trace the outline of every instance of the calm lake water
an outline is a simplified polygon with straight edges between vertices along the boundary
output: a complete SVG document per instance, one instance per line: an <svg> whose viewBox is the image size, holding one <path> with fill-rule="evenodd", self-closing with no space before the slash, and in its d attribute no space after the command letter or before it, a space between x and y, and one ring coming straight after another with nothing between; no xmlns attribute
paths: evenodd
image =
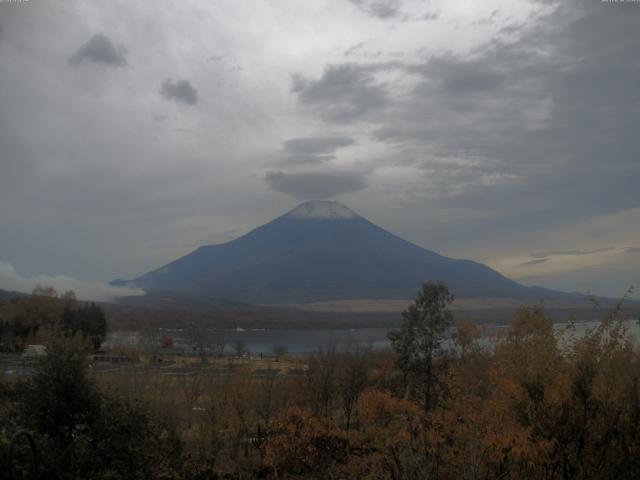
<svg viewBox="0 0 640 480"><path fill-rule="evenodd" d="M225 344L225 354L232 354L236 342L242 342L245 348L253 355L273 355L275 347L283 347L291 354L307 354L334 346L339 351L354 343L380 350L391 347L386 335L390 329L384 328L362 328L358 329L260 329L214 330L207 332L212 338L223 339ZM142 346L149 343L149 339L137 332L113 332L108 337L105 347L121 346ZM174 349L188 352L193 346L193 332L188 329L165 329L157 333L159 337L169 336L174 340ZM504 329L505 325L487 325L483 343L490 346L492 336ZM640 340L640 326L637 320L628 320L627 325L629 333ZM577 323L576 328L578 334L584 333L588 329L594 329L599 325L599 321ZM567 323L556 323L555 328L558 333L567 327Z"/></svg>

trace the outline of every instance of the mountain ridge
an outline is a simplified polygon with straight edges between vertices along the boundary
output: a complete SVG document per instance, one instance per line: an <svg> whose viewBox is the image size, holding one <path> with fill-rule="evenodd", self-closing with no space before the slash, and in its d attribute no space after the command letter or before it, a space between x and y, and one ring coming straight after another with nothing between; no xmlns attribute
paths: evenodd
<svg viewBox="0 0 640 480"><path fill-rule="evenodd" d="M119 285L132 283L147 291L172 290L219 297L237 301L268 304L273 303L322 301L355 298L413 298L423 282L430 280L445 281L457 297L533 297L571 295L534 287L525 287L483 264L465 259L452 259L414 244L374 224L338 202L310 201L301 204L288 212L234 240L223 244L201 246L186 255L130 281L118 280L113 283Z"/></svg>

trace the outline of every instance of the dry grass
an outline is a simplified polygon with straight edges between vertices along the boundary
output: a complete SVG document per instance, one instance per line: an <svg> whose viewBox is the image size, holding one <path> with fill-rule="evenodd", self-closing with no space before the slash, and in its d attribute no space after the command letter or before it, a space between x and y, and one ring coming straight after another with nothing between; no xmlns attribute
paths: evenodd
<svg viewBox="0 0 640 480"><path fill-rule="evenodd" d="M321 302L285 304L277 305L304 311L321 312L375 313L400 313L411 303L412 299L351 299L347 300L341 300ZM453 311L504 309L515 309L524 304L530 304L532 299L484 298L464 298L455 300L450 307ZM586 300L552 300L544 303L549 308L575 308L588 306Z"/></svg>

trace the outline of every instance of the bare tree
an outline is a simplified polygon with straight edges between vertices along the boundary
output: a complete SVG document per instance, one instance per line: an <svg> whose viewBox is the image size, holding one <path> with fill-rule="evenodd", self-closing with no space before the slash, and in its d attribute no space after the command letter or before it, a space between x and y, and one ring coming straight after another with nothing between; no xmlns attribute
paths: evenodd
<svg viewBox="0 0 640 480"><path fill-rule="evenodd" d="M210 340L211 352L214 357L223 357L226 345L225 338L223 333L220 329L215 329L210 332Z"/></svg>
<svg viewBox="0 0 640 480"><path fill-rule="evenodd" d="M152 356L155 360L159 353L162 345L162 337L158 328L152 325L150 321L145 322L140 330L140 342L142 347L147 354Z"/></svg>
<svg viewBox="0 0 640 480"><path fill-rule="evenodd" d="M233 346L236 357L241 358L247 351L245 343L243 340L236 340Z"/></svg>
<svg viewBox="0 0 640 480"><path fill-rule="evenodd" d="M199 325L201 326L193 326L193 340L194 354L200 358L203 363L205 363L208 361L208 357L210 350L211 333L205 326Z"/></svg>
<svg viewBox="0 0 640 480"><path fill-rule="evenodd" d="M341 359L341 365L338 386L339 392L342 402L343 411L345 418L347 432L350 430L351 422L354 409L360 395L367 385L369 374L369 365L367 359L367 355L371 352L357 344L348 344L346 349Z"/></svg>
<svg viewBox="0 0 640 480"><path fill-rule="evenodd" d="M187 416L187 423L189 429L192 425L192 416L194 407L203 393L203 379L201 373L197 371L181 376L181 387L187 408L188 411Z"/></svg>
<svg viewBox="0 0 640 480"><path fill-rule="evenodd" d="M327 418L331 417L332 409L336 395L337 385L337 369L338 365L335 346L333 343L326 350L321 349L313 356L309 362L309 367L306 378L309 400L314 407L315 413L319 416Z"/></svg>
<svg viewBox="0 0 640 480"><path fill-rule="evenodd" d="M288 353L287 348L284 346L274 346L273 351L277 361L279 361L281 357L282 357Z"/></svg>

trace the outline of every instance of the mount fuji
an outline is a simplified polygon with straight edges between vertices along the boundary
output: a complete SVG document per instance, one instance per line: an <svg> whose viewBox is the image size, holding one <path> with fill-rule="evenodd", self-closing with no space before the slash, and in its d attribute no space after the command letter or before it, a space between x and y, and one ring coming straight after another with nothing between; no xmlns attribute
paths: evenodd
<svg viewBox="0 0 640 480"><path fill-rule="evenodd" d="M375 225L340 203L329 201L309 201L301 204L289 212L233 241L218 245L203 246L181 258L132 280L115 280L113 284L120 285L132 283L148 292L170 291L201 295L253 303L270 304L355 299L400 299L413 298L423 282L431 280L444 281L458 298L471 297L511 297L526 298L563 295L558 292L522 286L483 264L468 260L448 258L411 243Z"/></svg>

